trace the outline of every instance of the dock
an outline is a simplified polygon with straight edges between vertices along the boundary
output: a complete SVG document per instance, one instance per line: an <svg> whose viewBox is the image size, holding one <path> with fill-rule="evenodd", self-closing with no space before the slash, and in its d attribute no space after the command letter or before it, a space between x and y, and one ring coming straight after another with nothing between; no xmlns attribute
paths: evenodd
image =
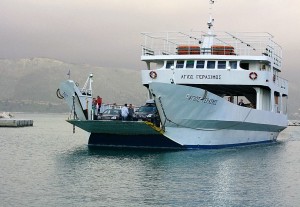
<svg viewBox="0 0 300 207"><path fill-rule="evenodd" d="M0 127L22 127L33 126L33 120L21 119L5 118L1 118L0 121Z"/></svg>
<svg viewBox="0 0 300 207"><path fill-rule="evenodd" d="M300 120L289 120L288 125L289 126L300 126Z"/></svg>

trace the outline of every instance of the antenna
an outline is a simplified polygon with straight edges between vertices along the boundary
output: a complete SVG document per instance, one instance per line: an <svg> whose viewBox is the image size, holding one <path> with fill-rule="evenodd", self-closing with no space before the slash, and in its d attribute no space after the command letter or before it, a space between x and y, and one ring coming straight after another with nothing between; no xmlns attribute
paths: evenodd
<svg viewBox="0 0 300 207"><path fill-rule="evenodd" d="M204 36L203 42L201 48L201 49L209 51L211 50L211 46L213 45L215 36L213 33L213 28L212 30L214 19L212 17L212 7L215 2L215 0L209 0L210 7L209 10L209 21L207 23L208 27L208 31Z"/></svg>
<svg viewBox="0 0 300 207"><path fill-rule="evenodd" d="M212 19L212 5L216 2L213 0L209 0L210 6L209 11L210 9L209 16L209 20L207 24L208 26L209 32L211 35L211 29L213 26L214 19Z"/></svg>

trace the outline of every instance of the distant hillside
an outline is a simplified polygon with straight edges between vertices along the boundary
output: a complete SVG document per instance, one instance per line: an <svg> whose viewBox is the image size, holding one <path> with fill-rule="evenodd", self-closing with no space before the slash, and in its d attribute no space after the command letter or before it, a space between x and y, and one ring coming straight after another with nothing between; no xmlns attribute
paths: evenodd
<svg viewBox="0 0 300 207"><path fill-rule="evenodd" d="M65 63L60 61L46 58L33 58L31 59L5 60L0 60L0 111L47 112L69 112L64 102L56 97L56 91L61 81L68 79L67 72L71 70L71 78L82 86L90 73L94 74L93 91L95 96L100 95L105 103L132 103L136 105L140 105L144 103L147 98L147 90L141 84L140 71L136 71L127 69L119 69L96 67L85 65L77 65Z"/></svg>

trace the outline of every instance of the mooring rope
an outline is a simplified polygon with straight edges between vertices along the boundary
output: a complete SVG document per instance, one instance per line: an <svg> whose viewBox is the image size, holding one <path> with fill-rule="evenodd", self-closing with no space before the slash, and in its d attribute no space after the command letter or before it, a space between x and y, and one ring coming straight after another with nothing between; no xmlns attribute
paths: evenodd
<svg viewBox="0 0 300 207"><path fill-rule="evenodd" d="M152 128L156 131L162 134L164 131L162 128L158 127L153 123L151 122L145 121L143 122Z"/></svg>

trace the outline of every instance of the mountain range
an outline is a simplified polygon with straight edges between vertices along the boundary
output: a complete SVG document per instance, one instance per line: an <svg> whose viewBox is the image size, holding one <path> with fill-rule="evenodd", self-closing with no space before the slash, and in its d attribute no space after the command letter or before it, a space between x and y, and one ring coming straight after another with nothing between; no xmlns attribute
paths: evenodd
<svg viewBox="0 0 300 207"><path fill-rule="evenodd" d="M28 59L16 59L18 60L4 59L0 60L0 111L36 112L49 112L53 113L60 112L68 112L69 110L63 100L58 99L56 95L56 90L58 89L60 82L69 78L68 74L70 70L70 78L75 81L82 87L91 72L93 75L93 94L96 98L97 94L102 97L104 103L119 103L117 104L131 103L135 105L140 105L146 102L147 96L147 92L146 88L142 86L141 82L140 71L125 69L106 68L87 65L79 65L67 63L57 60L46 58L32 58Z"/></svg>

